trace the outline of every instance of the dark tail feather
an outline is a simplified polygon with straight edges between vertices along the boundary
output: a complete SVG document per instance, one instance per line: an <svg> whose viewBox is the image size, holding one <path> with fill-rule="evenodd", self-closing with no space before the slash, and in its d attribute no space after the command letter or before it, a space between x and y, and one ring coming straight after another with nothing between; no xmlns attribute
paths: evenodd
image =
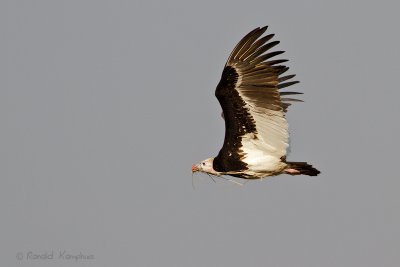
<svg viewBox="0 0 400 267"><path fill-rule="evenodd" d="M293 175L302 175L300 174L311 176L317 176L320 172L320 171L316 169L311 165L306 162L286 162L288 165L286 173ZM292 171L287 170L290 169L292 169L292 170ZM294 172L293 169L296 170Z"/></svg>

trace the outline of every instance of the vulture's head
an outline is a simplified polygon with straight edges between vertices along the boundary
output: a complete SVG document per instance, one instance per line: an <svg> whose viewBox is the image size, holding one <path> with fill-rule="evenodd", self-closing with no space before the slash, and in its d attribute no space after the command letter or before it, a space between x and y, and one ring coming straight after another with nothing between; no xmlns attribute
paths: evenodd
<svg viewBox="0 0 400 267"><path fill-rule="evenodd" d="M192 165L192 172L202 172L211 174L215 175L219 175L219 173L214 170L213 167L213 162L214 158L209 158L207 159L202 161L198 164L196 164Z"/></svg>

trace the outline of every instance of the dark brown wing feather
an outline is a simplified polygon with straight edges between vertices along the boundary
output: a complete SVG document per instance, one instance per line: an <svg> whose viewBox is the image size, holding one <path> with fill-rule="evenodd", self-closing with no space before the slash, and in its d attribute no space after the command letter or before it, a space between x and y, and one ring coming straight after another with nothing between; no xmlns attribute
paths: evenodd
<svg viewBox="0 0 400 267"><path fill-rule="evenodd" d="M239 172L247 169L247 164L242 161L244 154L242 150L242 137L246 134L253 133L255 138L257 138L257 131L256 122L252 114L248 104L244 99L251 99L251 105L257 108L281 112L285 112L293 99L287 99L287 102L282 100L280 95L289 95L302 94L298 92L284 92L280 93L278 90L297 83L299 81L288 81L296 75L279 76L288 70L288 66L278 65L288 60L275 60L267 61L271 58L284 52L278 51L265 53L280 42L278 41L267 42L275 35L271 34L260 38L267 28L266 27L255 29L246 35L235 47L230 55L223 71L221 79L216 89L215 94L222 108L225 121L225 137L223 146L218 155L214 160L214 169L220 172L237 171ZM240 79L240 88L237 87Z"/></svg>

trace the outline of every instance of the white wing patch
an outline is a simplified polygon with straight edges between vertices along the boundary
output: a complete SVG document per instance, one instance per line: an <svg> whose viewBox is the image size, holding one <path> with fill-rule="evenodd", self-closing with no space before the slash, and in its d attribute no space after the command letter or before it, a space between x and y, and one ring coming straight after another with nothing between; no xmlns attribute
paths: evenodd
<svg viewBox="0 0 400 267"><path fill-rule="evenodd" d="M274 148L270 148L269 145L264 142L260 139L255 139L251 138L247 133L242 139L242 149L244 153L244 157L243 160L248 166L249 171L256 172L254 173L261 172L269 172L273 173L282 169L287 165L285 163L281 162L280 157L277 157L272 153L269 152Z"/></svg>

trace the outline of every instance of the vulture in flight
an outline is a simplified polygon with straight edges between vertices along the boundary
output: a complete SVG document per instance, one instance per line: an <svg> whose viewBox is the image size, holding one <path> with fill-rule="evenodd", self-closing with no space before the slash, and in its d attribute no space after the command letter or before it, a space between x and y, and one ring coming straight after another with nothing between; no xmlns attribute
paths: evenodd
<svg viewBox="0 0 400 267"><path fill-rule="evenodd" d="M271 51L280 41L270 41L275 34L270 34L260 37L267 31L267 27L257 28L247 34L236 46L231 53L224 67L220 81L215 90L215 94L222 108L222 116L225 121L225 133L224 144L216 157L212 157L192 166L192 172L202 172L217 176L228 175L245 179L255 179L282 174L317 176L320 172L307 162L288 162L286 156L289 140L288 123L284 115L292 102L303 102L291 96L303 93L281 90L299 82L291 79L296 75L283 75L289 68L282 64L288 60L274 59L274 57L283 53L283 51Z"/></svg>

